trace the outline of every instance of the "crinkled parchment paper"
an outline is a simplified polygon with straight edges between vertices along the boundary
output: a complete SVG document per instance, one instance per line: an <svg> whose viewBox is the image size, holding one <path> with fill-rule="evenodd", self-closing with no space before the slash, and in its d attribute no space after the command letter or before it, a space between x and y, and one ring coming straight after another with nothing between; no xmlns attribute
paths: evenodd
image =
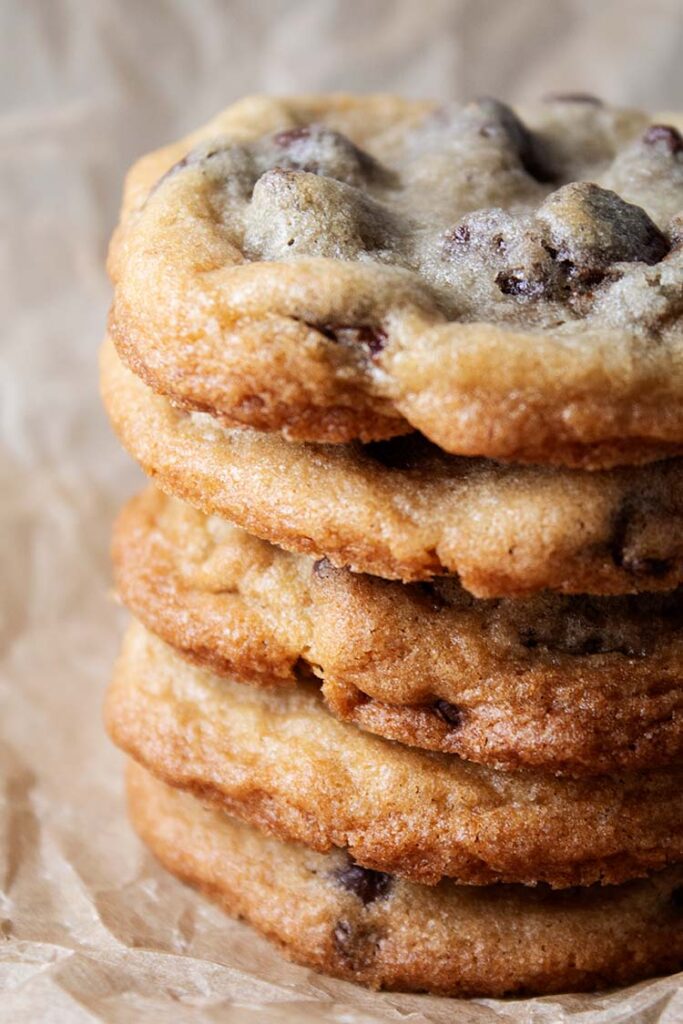
<svg viewBox="0 0 683 1024"><path fill-rule="evenodd" d="M125 822L121 792L121 759L102 734L100 706L123 619L109 592L108 533L116 507L141 481L110 435L97 398L96 357L109 295L102 265L124 170L134 156L189 129L244 92L347 88L403 90L410 93L465 96L486 91L523 101L543 91L582 87L663 110L680 103L683 92L681 3L603 3L485 0L234 2L178 0L8 0L0 4L0 175L2 358L0 409L1 668L0 673L0 1022L234 1022L355 1021L544 1022L680 1022L683 1018L681 978L655 981L622 993L517 1002L459 1002L373 993L290 966L253 934L165 875L142 849Z"/></svg>

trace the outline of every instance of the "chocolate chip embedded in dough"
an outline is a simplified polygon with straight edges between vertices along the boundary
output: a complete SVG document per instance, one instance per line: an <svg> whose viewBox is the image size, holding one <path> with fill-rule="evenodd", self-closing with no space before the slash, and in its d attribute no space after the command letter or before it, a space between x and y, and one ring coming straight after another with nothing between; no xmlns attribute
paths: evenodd
<svg viewBox="0 0 683 1024"><path fill-rule="evenodd" d="M611 264L624 261L641 261L651 265L660 261L669 251L669 242L642 208L626 202L617 194L588 182L575 182L564 186L548 196L536 213L536 221L546 229L548 247L555 260L566 268L569 276L581 281L594 281L606 272Z"/></svg>
<svg viewBox="0 0 683 1024"><path fill-rule="evenodd" d="M359 898L365 906L379 899L386 897L390 891L393 883L392 876L388 874L363 867L354 863L350 863L346 866L337 870L333 874L333 879L346 890Z"/></svg>
<svg viewBox="0 0 683 1024"><path fill-rule="evenodd" d="M522 269L517 269L509 272L500 272L496 277L496 283L502 294L534 299L539 298L545 294L547 289L547 282L540 278L527 277Z"/></svg>
<svg viewBox="0 0 683 1024"><path fill-rule="evenodd" d="M494 282L502 294L532 301L541 297L553 298L567 290L562 271L554 262L544 243L543 236L528 219L515 218L501 209L494 208L468 214L442 236L442 258L456 265L468 261L480 261L482 275L494 274Z"/></svg>
<svg viewBox="0 0 683 1024"><path fill-rule="evenodd" d="M437 715L451 728L458 728L462 723L462 712L457 706L439 698L432 706Z"/></svg>
<svg viewBox="0 0 683 1024"><path fill-rule="evenodd" d="M331 562L325 557L315 560L312 569L313 575L320 579L325 579L330 577L335 571L335 570Z"/></svg>

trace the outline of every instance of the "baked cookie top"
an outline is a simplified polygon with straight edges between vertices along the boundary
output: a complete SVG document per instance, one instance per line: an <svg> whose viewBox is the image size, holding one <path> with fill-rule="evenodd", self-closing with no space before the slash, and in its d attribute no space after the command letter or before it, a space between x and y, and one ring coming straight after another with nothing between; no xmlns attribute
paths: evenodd
<svg viewBox="0 0 683 1024"><path fill-rule="evenodd" d="M527 599L475 600L451 577L428 584L401 584L334 568L329 562L286 552L216 517L209 517L150 488L123 508L114 530L113 555L116 587L123 602L146 626L193 661L258 686L292 685L314 674L320 678L326 704L340 718L401 742L449 753L501 768L536 767L556 772L588 774L683 763L683 591L611 598L543 594Z"/></svg>
<svg viewBox="0 0 683 1024"><path fill-rule="evenodd" d="M598 472L511 465L445 455L418 434L370 445L317 445L286 442L280 435L221 427L213 417L181 410L154 393L120 361L110 341L102 351L102 390L104 402L120 440L161 488L210 513L225 517L264 539L360 571L403 580L425 580L440 574L458 574L464 587L478 597L525 595L546 588L569 593L616 594L672 588L683 582L683 459Z"/></svg>
<svg viewBox="0 0 683 1024"><path fill-rule="evenodd" d="M675 123L634 110L615 109L588 97L559 97L521 114L493 99L446 107L385 96L330 96L280 100L256 97L239 102L189 138L142 159L129 174L120 227L114 236L109 264L116 290L110 325L121 356L157 390L230 423L283 432L290 439L338 442L381 439L416 428L450 453L593 468L658 459L683 449L683 140Z"/></svg>
<svg viewBox="0 0 683 1024"><path fill-rule="evenodd" d="M107 699L106 718L111 737L134 759L167 783L190 790L230 813L284 839L300 841L319 851L346 846L361 865L434 884L442 875L477 885L501 880L528 883L546 881L556 887L622 882L683 859L683 805L680 797L683 769L672 769L581 779L559 779L542 772L506 773L466 761L393 743L336 720L327 712L315 686L271 690L249 686L189 665L160 640L135 623L126 638Z"/></svg>
<svg viewBox="0 0 683 1024"><path fill-rule="evenodd" d="M165 868L204 891L230 913L246 920L278 944L295 961L374 988L426 991L459 996L562 992L630 982L644 976L679 969L683 955L680 896L683 868L671 868L648 879L623 885L562 892L519 886L462 887L446 880L432 889L358 866L342 850L321 854L291 843L283 843L202 804L191 796L166 786L132 763L127 774L129 811L135 827Z"/></svg>

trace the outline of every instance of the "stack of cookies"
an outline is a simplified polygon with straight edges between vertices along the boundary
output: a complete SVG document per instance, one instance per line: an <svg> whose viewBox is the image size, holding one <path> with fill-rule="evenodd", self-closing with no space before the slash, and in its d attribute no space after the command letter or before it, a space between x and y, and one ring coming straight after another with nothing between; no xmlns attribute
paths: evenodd
<svg viewBox="0 0 683 1024"><path fill-rule="evenodd" d="M384 96L244 100L181 143L146 157L131 172L109 262L116 293L102 359L103 397L116 433L155 483L125 507L114 530L116 589L134 616L106 703L109 733L131 758L128 786L132 823L163 864L266 934L296 961L373 986L459 995L556 992L601 987L681 968L683 957L683 139L671 122L578 95L554 97L522 116L494 100L447 108Z"/></svg>

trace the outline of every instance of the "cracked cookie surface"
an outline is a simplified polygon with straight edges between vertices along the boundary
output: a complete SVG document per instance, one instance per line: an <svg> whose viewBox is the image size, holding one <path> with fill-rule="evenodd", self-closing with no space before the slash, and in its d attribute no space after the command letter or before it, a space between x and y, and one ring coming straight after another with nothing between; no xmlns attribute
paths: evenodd
<svg viewBox="0 0 683 1024"><path fill-rule="evenodd" d="M683 956L680 897L683 869L674 868L628 885L562 892L518 886L466 887L445 880L433 889L356 866L342 850L321 854L291 843L280 842L201 804L196 798L166 786L133 764L126 775L130 816L141 837L167 869L204 892L230 914L244 918L296 962L372 987L463 996L534 994L605 987L679 969Z"/></svg>
<svg viewBox="0 0 683 1024"><path fill-rule="evenodd" d="M530 766L574 774L654 767L683 761L683 592L616 598L572 597L544 594L528 599L476 600L450 578L427 584L405 585L334 568L329 562L286 552L218 518L207 516L150 488L126 505L115 526L113 549L116 588L124 603L143 624L196 663L260 686L291 686L313 674L321 679L323 697L337 717L398 741L505 768Z"/></svg>
<svg viewBox="0 0 683 1024"><path fill-rule="evenodd" d="M107 698L106 717L111 738L135 760L166 782L193 792L230 813L284 839L299 841L320 851L343 846L360 865L433 885L443 876L474 884L545 881L556 887L623 882L683 859L683 807L680 797L683 769L673 769L576 779L557 778L541 772L505 773L447 755L402 746L336 720L325 708L316 687L301 684L295 688L266 689L247 686L190 665L169 647L136 623L129 629Z"/></svg>
<svg viewBox="0 0 683 1024"><path fill-rule="evenodd" d="M109 340L102 349L102 390L105 406L122 443L160 487L208 513L224 517L267 540L361 572L405 580L426 580L441 574L458 574L465 589L480 597L524 595L546 588L569 593L617 594L670 589L683 582L683 459L599 472L516 466L446 455L417 435L369 445L316 445L287 442L277 434L219 427L213 417L186 413L152 391L119 360Z"/></svg>
<svg viewBox="0 0 683 1024"><path fill-rule="evenodd" d="M121 356L150 384L186 407L211 413L227 424L282 431L289 439L334 442L378 440L416 429L453 454L597 468L652 460L680 452L683 445L683 155L680 118L658 118L580 98L555 98L521 115L493 99L442 108L392 97L331 96L281 100L253 97L234 105L193 136L142 159L131 172L109 263L116 291L110 324Z"/></svg>

